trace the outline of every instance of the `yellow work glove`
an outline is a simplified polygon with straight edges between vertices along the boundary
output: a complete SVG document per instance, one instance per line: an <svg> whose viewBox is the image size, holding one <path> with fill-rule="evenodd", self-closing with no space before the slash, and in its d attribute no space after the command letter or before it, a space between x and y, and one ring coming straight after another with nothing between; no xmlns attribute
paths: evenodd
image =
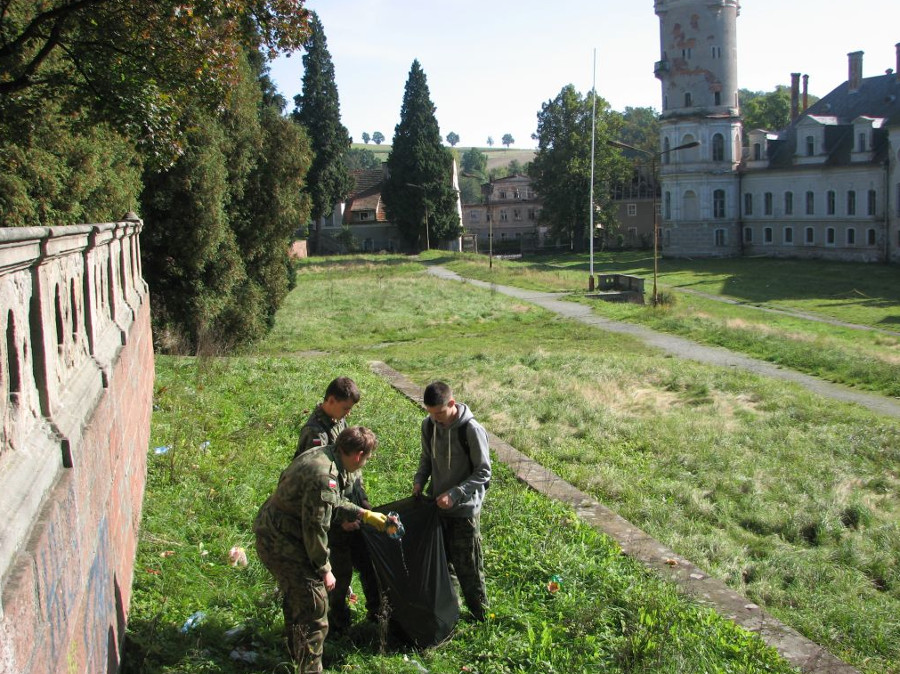
<svg viewBox="0 0 900 674"><path fill-rule="evenodd" d="M384 532L389 520L388 516L385 514L365 509L360 511L360 519L366 524L371 526L380 532Z"/></svg>

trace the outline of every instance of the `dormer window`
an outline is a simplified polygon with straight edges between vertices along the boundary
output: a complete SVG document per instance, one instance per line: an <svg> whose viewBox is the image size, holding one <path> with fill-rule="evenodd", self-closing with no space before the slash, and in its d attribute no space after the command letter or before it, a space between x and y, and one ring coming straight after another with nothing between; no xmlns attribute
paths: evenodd
<svg viewBox="0 0 900 674"><path fill-rule="evenodd" d="M866 152L866 133L862 132L858 134L858 143L857 152Z"/></svg>
<svg viewBox="0 0 900 674"><path fill-rule="evenodd" d="M759 143L753 143L753 160L758 161L762 159L761 144Z"/></svg>
<svg viewBox="0 0 900 674"><path fill-rule="evenodd" d="M806 137L806 156L811 157L815 155L815 140L814 136L810 135Z"/></svg>

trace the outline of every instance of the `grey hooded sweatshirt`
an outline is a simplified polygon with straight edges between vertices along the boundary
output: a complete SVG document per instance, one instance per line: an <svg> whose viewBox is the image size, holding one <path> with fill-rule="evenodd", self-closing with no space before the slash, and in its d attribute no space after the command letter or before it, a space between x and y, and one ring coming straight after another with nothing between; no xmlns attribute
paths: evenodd
<svg viewBox="0 0 900 674"><path fill-rule="evenodd" d="M421 454L418 468L413 482L424 486L431 477L426 493L435 497L449 491L454 505L449 509L440 511L442 515L461 518L474 517L480 513L485 494L486 486L491 477L491 467L487 434L485 430L474 418L466 404L457 403L458 414L453 423L447 428L438 423L430 422L428 417L423 419L421 427ZM469 445L468 457L460 442L459 427L466 423L466 435Z"/></svg>

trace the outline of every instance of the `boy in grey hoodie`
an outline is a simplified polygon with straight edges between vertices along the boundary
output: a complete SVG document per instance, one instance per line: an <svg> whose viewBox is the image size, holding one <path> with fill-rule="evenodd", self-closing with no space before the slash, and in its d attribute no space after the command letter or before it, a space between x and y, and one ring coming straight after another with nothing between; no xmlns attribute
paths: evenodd
<svg viewBox="0 0 900 674"><path fill-rule="evenodd" d="M450 387L444 382L434 381L425 388L423 399L428 415L421 424L421 454L414 480L413 495L417 497L422 494L424 485L430 480L427 494L435 497L439 512L448 559L459 582L465 602L474 619L484 621L487 602L480 530L480 511L491 476L491 465L486 431L475 419L467 406L455 401Z"/></svg>

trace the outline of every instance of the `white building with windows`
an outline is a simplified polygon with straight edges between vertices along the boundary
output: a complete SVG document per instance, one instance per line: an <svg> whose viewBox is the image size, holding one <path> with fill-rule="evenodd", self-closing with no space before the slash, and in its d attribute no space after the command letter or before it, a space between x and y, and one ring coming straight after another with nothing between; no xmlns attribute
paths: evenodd
<svg viewBox="0 0 900 674"><path fill-rule="evenodd" d="M792 121L785 130L750 129L745 149L738 99L736 26L740 8L738 0L655 0L655 10L660 19L661 58L653 68L662 85L661 146L662 219L660 244L666 256L715 256L760 255L827 258L867 261L900 261L900 71L900 43L897 47L896 71L889 69L881 76L863 78L861 51L849 54L848 79L809 108L800 105L799 74L792 74ZM699 147L668 152L672 148L697 140Z"/></svg>
<svg viewBox="0 0 900 674"><path fill-rule="evenodd" d="M478 250L483 252L488 249L489 240L493 235L493 243L497 248L514 247L518 244L540 245L546 236L547 227L537 225L543 203L532 187L531 179L524 175L512 175L482 184L483 204L463 204L463 223L466 233L477 235Z"/></svg>

